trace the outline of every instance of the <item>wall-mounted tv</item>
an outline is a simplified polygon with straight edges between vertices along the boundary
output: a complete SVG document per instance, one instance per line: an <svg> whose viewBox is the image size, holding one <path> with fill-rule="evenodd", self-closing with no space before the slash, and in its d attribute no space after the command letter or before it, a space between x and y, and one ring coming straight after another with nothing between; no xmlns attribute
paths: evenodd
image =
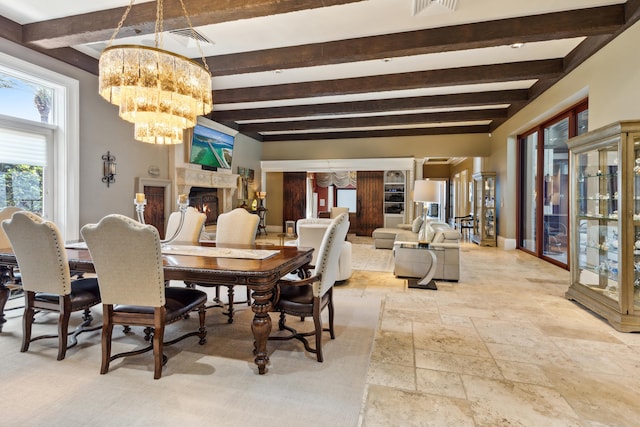
<svg viewBox="0 0 640 427"><path fill-rule="evenodd" d="M189 154L189 163L202 165L203 169L214 170L219 168L224 169L231 169L232 158L234 145L234 136L219 131L199 123L194 127L190 143Z"/></svg>

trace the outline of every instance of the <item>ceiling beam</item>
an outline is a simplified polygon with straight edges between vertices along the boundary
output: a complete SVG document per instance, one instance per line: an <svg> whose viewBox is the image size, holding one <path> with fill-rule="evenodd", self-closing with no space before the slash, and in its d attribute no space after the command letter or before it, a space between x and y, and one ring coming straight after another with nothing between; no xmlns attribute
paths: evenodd
<svg viewBox="0 0 640 427"><path fill-rule="evenodd" d="M213 111L210 116L212 120L219 121L232 120L236 121L270 119L288 117L309 117L331 115L356 114L436 108L448 108L503 104L509 104L527 101L528 93L526 89L440 95L429 96L373 100L336 103L314 104L278 107L234 110Z"/></svg>
<svg viewBox="0 0 640 427"><path fill-rule="evenodd" d="M511 44L515 42L530 42L604 34L611 34L625 23L625 11L624 4L552 13L436 28L336 41L207 57L207 63L214 76L237 74L316 66L452 51L475 48L481 48Z"/></svg>
<svg viewBox="0 0 640 427"><path fill-rule="evenodd" d="M562 72L562 59L547 59L549 60L528 61L513 63L486 65L383 75L332 80L253 87L228 89L214 91L214 102L222 104L229 103L266 101L277 99L289 99L339 95L396 90L418 89L466 84L474 84L548 78L554 76L559 76Z"/></svg>
<svg viewBox="0 0 640 427"><path fill-rule="evenodd" d="M24 28L23 42L48 49L109 40L126 9L122 7L27 24ZM254 0L250 1L242 0L211 1L207 0L183 0L193 27L287 13L304 10L358 2L364 0ZM118 34L118 38L154 33L156 16L156 1L134 5ZM163 25L165 31L188 28L188 23L184 17L179 1L170 1L163 4Z"/></svg>
<svg viewBox="0 0 640 427"><path fill-rule="evenodd" d="M240 132L255 132L260 133L265 132L322 129L391 126L414 124L479 121L483 121L507 117L507 109L503 108L487 109L411 114L329 119L269 122L240 125Z"/></svg>
<svg viewBox="0 0 640 427"><path fill-rule="evenodd" d="M279 134L263 135L263 142L276 141L316 140L331 139L375 138L384 137L415 136L453 134L466 134L489 133L489 125L476 125L474 126L462 126L440 127L424 128L402 129L374 130L362 131L329 132L313 133Z"/></svg>

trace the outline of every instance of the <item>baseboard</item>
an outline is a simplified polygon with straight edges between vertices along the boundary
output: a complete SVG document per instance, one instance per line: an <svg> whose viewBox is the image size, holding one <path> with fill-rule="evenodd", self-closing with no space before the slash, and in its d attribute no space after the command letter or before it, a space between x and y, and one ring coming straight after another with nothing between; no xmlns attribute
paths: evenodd
<svg viewBox="0 0 640 427"><path fill-rule="evenodd" d="M500 236L499 235L497 239L498 247L503 249L506 250L515 250L516 248L516 239L509 238L505 238Z"/></svg>

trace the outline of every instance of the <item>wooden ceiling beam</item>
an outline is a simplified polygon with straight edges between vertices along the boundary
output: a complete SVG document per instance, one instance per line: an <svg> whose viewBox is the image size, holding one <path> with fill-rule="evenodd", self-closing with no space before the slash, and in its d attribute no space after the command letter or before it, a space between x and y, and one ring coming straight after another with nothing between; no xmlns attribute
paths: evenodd
<svg viewBox="0 0 640 427"><path fill-rule="evenodd" d="M23 42L48 49L109 40L127 7L122 7L32 23L24 26ZM194 27L305 10L358 2L364 0L253 0L249 2L245 0L210 1L206 0L184 0L185 7ZM118 34L118 38L154 33L156 17L156 1L134 5ZM188 28L188 23L184 17L179 1L170 1L163 4L163 26L166 31L177 29Z"/></svg>
<svg viewBox="0 0 640 427"><path fill-rule="evenodd" d="M489 133L489 125L475 125L473 126L462 126L440 127L422 128L357 131L329 132L311 133L281 134L271 134L263 135L263 142L276 141L318 140L331 139L375 138L384 137L415 136L452 134L466 134Z"/></svg>
<svg viewBox="0 0 640 427"><path fill-rule="evenodd" d="M335 64L468 49L507 45L517 42L532 42L612 33L625 23L625 11L624 4L552 13L436 28L329 42L208 57L207 62L214 76L226 75Z"/></svg>
<svg viewBox="0 0 640 427"><path fill-rule="evenodd" d="M253 87L228 89L214 91L214 102L222 104L229 103L267 101L271 100L305 98L397 90L418 89L449 86L548 78L554 76L559 76L562 72L562 59L549 59L544 60L443 69L404 73L342 79Z"/></svg>
<svg viewBox="0 0 640 427"><path fill-rule="evenodd" d="M507 117L507 108L486 109L442 112L363 117L327 119L269 122L240 125L240 132L253 132L260 133L265 132L321 129L344 128L372 127L417 124L475 121L483 121Z"/></svg>
<svg viewBox="0 0 640 427"><path fill-rule="evenodd" d="M372 100L337 103L315 104L253 109L213 111L210 116L212 120L219 121L232 120L236 121L270 119L288 117L308 117L347 114L361 114L381 112L410 110L432 108L448 108L489 105L508 104L527 101L528 93L526 89L454 94L401 98Z"/></svg>

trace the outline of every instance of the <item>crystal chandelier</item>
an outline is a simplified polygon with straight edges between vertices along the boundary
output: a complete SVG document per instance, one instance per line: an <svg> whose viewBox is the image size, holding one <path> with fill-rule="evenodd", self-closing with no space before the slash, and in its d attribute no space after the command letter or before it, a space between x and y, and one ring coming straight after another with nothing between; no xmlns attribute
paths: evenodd
<svg viewBox="0 0 640 427"><path fill-rule="evenodd" d="M119 106L119 116L135 125L134 138L143 142L158 144L178 144L183 142L183 130L195 126L197 115L205 115L212 111L212 98L211 75L198 42L198 47L202 56L203 65L183 56L161 49L162 40L163 0L157 0L157 7L155 33L155 47L132 45L124 45L110 46L123 24L135 1L131 0L108 45L102 52L99 62L99 94L111 103ZM184 5L183 0L179 0L192 33L192 25Z"/></svg>

